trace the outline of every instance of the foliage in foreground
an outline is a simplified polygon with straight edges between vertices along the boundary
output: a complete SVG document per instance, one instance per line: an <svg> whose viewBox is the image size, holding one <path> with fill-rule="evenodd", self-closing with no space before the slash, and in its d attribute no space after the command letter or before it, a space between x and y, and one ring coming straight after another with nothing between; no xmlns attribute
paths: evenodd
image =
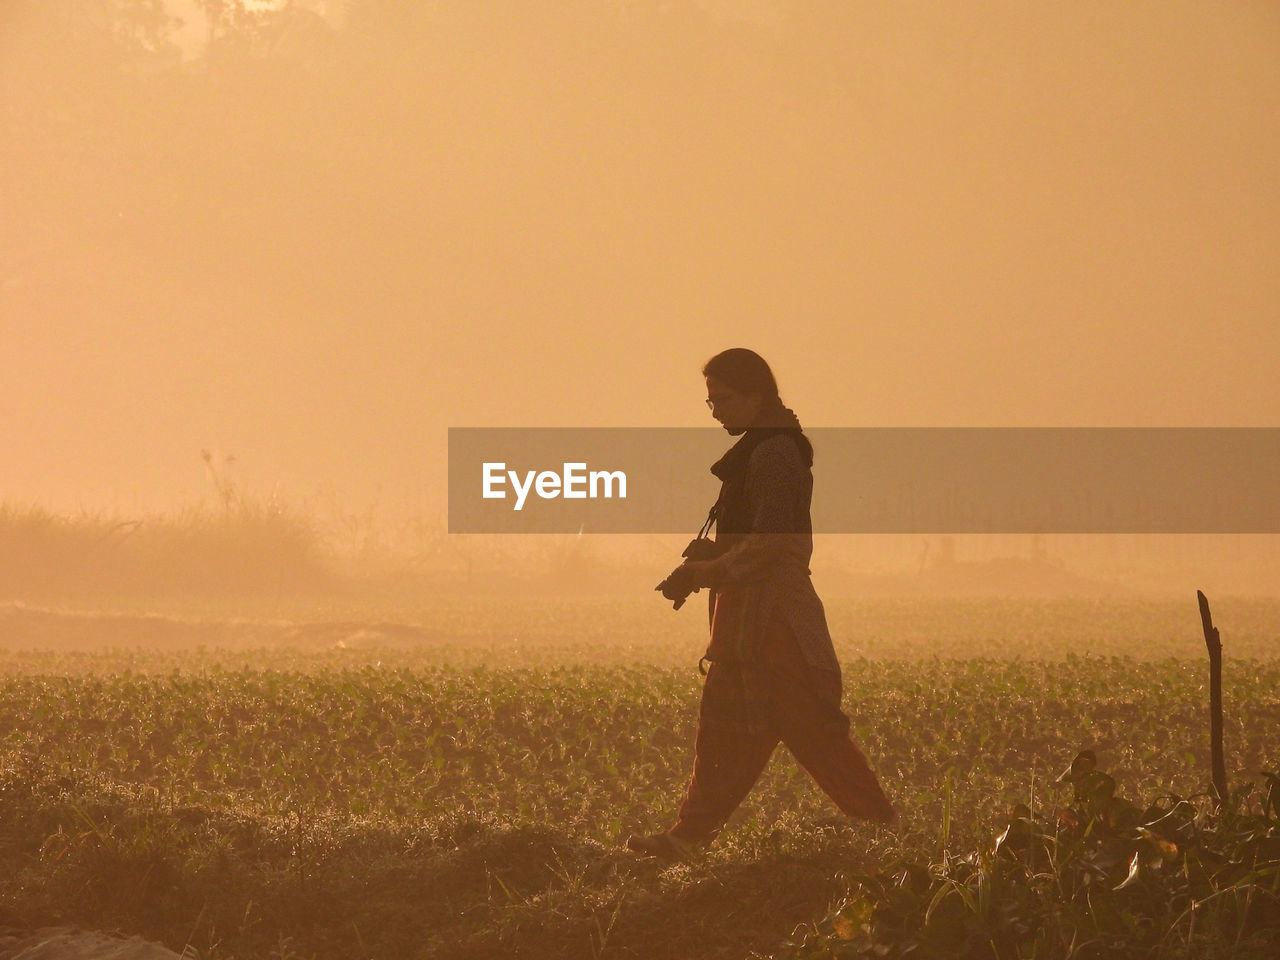
<svg viewBox="0 0 1280 960"><path fill-rule="evenodd" d="M140 934L212 960L544 958L738 958L775 949L797 925L821 918L866 875L888 864L929 863L945 821L949 850L977 847L1000 812L1044 793L1045 770L1057 770L1072 744L1111 742L1109 768L1143 795L1192 792L1206 769L1202 672L1195 664L1075 658L1062 662L972 660L846 663L846 702L856 734L904 815L898 832L846 822L782 750L728 831L697 863L668 866L635 860L620 850L620 837L668 823L688 775L699 679L695 671L630 666L486 669L317 666L312 656L264 652L227 658L259 664L229 670L216 657L102 654L108 672L53 676L63 659L0 683L0 924L27 926L61 923ZM1235 662L1227 727L1231 776L1274 766L1280 661ZM944 858L956 883L977 882L960 860ZM360 658L397 660L395 651L364 652Z"/></svg>
<svg viewBox="0 0 1280 960"><path fill-rule="evenodd" d="M1031 958L1273 957L1280 953L1280 776L1264 772L1265 791L1258 806L1246 807L1253 783L1217 809L1208 796L1162 796L1143 808L1116 795L1116 780L1099 769L1092 751L1083 751L1058 781L1072 785L1073 802L1050 817L1034 817L1028 806L1018 805L994 839L962 857L943 849L939 859L927 867L916 861L858 879L855 890L825 919L774 956L781 960L870 957L954 958L960 960Z"/></svg>

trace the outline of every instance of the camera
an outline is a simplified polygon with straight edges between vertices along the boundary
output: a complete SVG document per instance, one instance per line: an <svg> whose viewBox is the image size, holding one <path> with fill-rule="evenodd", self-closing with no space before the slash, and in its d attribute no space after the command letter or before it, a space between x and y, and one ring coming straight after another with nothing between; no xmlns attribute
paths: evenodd
<svg viewBox="0 0 1280 960"><path fill-rule="evenodd" d="M681 554L686 560L654 589L660 590L665 598L673 601L673 609L679 610L692 592L696 592L700 588L694 587L686 590L682 584L675 583L678 573L688 562L698 562L716 559L725 552L725 548L708 537L698 537L691 541Z"/></svg>

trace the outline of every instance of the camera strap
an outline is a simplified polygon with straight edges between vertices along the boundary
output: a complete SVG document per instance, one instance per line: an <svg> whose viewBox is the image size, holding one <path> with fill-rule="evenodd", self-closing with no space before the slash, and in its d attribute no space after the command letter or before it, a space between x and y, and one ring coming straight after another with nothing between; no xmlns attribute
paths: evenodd
<svg viewBox="0 0 1280 960"><path fill-rule="evenodd" d="M709 537L711 529L715 524L717 519L717 508L719 505L719 497L710 509L706 520L701 527L697 536L698 539L704 539Z"/></svg>

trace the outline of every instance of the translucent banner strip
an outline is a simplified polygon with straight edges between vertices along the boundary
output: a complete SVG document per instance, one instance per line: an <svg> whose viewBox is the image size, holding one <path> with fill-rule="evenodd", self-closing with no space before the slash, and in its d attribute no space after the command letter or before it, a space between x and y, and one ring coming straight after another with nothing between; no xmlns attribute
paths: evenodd
<svg viewBox="0 0 1280 960"><path fill-rule="evenodd" d="M1280 428L816 428L804 431L814 446L812 518L814 533L1280 533ZM695 533L717 495L720 484L708 469L736 440L717 428L450 428L449 433L449 531L456 533Z"/></svg>

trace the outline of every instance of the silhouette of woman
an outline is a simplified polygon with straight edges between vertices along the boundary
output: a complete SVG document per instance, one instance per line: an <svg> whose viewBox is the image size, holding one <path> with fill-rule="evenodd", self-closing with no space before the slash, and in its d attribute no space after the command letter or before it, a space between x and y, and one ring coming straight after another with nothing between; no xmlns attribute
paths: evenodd
<svg viewBox="0 0 1280 960"><path fill-rule="evenodd" d="M692 774L674 826L660 834L628 837L627 846L638 853L674 860L712 842L755 783L780 740L846 815L888 824L897 816L862 753L849 737L849 719L841 709L842 681L823 607L810 579L813 448L794 413L781 402L774 376L765 360L751 350L735 347L713 356L703 367L709 408L730 435L741 437L710 470L723 482L715 508L717 545L725 551L717 559L685 562L666 582L678 594L709 587L710 639L704 659L710 662L702 692Z"/></svg>

